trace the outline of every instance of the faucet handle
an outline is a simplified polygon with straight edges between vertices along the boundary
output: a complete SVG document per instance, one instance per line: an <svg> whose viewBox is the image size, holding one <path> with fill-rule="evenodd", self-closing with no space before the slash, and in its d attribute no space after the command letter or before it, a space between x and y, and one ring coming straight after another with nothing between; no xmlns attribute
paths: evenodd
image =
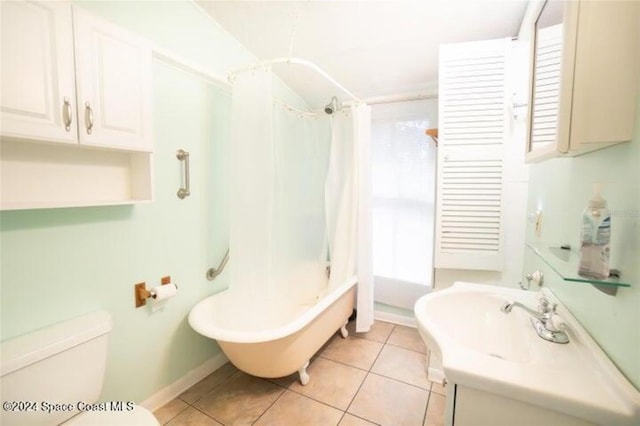
<svg viewBox="0 0 640 426"><path fill-rule="evenodd" d="M549 313L555 313L557 305L557 304L551 302L543 296L541 296L539 300L539 311L544 314Z"/></svg>

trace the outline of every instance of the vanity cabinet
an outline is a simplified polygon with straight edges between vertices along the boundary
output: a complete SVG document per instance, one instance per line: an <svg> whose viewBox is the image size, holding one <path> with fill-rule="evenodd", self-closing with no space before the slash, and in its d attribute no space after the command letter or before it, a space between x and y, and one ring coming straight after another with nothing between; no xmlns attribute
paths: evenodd
<svg viewBox="0 0 640 426"><path fill-rule="evenodd" d="M447 410L453 410L447 417L445 424L455 426L475 426L482 425L501 426L526 425L596 426L596 424L579 418L561 413L550 408L536 405L468 387L454 384L449 391L447 398Z"/></svg>
<svg viewBox="0 0 640 426"><path fill-rule="evenodd" d="M527 163L553 157L578 155L632 139L640 71L640 1L598 1L580 0L576 1L540 1L532 29L530 98L528 136Z"/></svg>
<svg viewBox="0 0 640 426"><path fill-rule="evenodd" d="M1 164L2 170L0 209L5 210L32 208L122 204L152 200L151 67L151 49L148 42L68 2L23 1L2 1L2 47L0 107Z"/></svg>

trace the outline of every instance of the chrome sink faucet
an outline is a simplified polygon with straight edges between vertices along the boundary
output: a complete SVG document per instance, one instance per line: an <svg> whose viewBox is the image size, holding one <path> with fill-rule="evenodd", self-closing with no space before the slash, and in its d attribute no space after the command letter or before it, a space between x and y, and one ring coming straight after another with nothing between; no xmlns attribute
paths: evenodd
<svg viewBox="0 0 640 426"><path fill-rule="evenodd" d="M537 311L532 309L521 303L516 301L510 301L503 304L500 310L506 314L510 313L514 306L521 308L527 312L532 316L530 320L537 334L542 338L548 341L556 343L568 343L569 339L566 333L558 328L553 322L553 317L557 315L556 310L557 305L550 303L544 296L539 299L540 304Z"/></svg>

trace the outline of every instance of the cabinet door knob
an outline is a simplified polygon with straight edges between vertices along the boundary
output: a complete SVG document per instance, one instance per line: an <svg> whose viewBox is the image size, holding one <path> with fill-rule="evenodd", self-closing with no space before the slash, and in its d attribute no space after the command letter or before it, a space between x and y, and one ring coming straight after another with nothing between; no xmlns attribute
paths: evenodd
<svg viewBox="0 0 640 426"><path fill-rule="evenodd" d="M63 118L65 126L65 131L70 132L72 120L72 112L70 102L68 97L64 97L63 100Z"/></svg>
<svg viewBox="0 0 640 426"><path fill-rule="evenodd" d="M91 106L89 102L85 102L85 121L87 134L92 134L93 122L93 112Z"/></svg>

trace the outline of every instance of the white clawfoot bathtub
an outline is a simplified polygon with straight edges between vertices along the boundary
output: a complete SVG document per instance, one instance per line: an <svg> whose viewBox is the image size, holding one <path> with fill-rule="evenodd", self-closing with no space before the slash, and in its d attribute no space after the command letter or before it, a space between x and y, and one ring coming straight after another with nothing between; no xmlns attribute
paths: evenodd
<svg viewBox="0 0 640 426"><path fill-rule="evenodd" d="M208 297L197 304L190 312L188 321L192 328L200 334L216 340L227 357L237 368L251 375L267 378L283 377L298 371L302 385L308 384L309 378L306 369L312 356L340 329L343 337L347 337L346 323L354 308L356 278L354 277L326 294L307 295L303 296L294 292L284 300L270 299L260 295L243 293L229 289ZM327 290L316 290L325 294Z"/></svg>

